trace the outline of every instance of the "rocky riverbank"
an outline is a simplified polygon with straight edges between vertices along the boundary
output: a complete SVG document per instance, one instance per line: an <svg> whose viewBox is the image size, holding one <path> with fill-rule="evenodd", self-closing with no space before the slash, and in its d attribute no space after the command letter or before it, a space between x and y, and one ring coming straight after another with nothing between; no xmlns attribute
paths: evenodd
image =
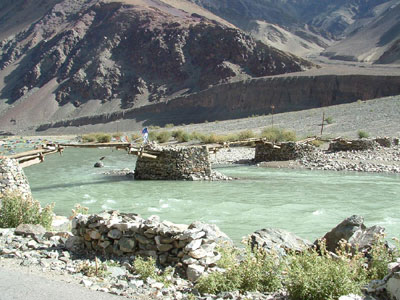
<svg viewBox="0 0 400 300"><path fill-rule="evenodd" d="M339 151L335 152L329 151L323 146L307 153L301 158L295 160L285 161L275 161L261 162L256 165L262 167L287 168L318 170L370 172L400 174L400 145L392 145L388 148L375 143L372 149L365 150ZM255 152L255 148L232 147L223 149L214 154L210 154L210 160L213 165L220 165L244 163L250 164L254 163Z"/></svg>
<svg viewBox="0 0 400 300"><path fill-rule="evenodd" d="M185 275L179 272L179 266L173 272L161 279L157 280L151 277L145 277L136 271L134 261L138 256L134 253L117 256L102 254L86 247L88 239L77 236L69 232L48 232L38 225L21 225L16 229L0 229L0 266L6 266L10 268L27 268L34 272L51 277L58 277L67 282L79 283L90 289L136 299L198 299L205 300L228 299L237 299L288 300L289 296L285 290L272 294L253 292L224 292L217 295L200 294L192 280ZM327 241L328 250L332 251L338 245L338 241L343 238L349 241L350 245L360 244L362 249L368 249L375 233L382 233L384 229L378 226L365 227L363 218L359 216L353 216L343 221L324 236ZM285 251L292 249L296 251L313 246L310 242L304 240L291 233L282 230L272 229L262 229L248 236L251 245L275 250L285 255ZM400 259L388 266L391 271L383 280L375 280L366 287L364 292L370 296L343 296L340 300L359 299L387 299L383 297L397 297L400 289L399 271L400 267ZM175 228L172 223L164 221L164 227L175 229L179 238L183 235L187 238L198 236L201 231ZM93 225L105 228L105 224L87 222L85 231L89 237L94 235ZM79 216L78 221L100 219L104 218L104 215ZM111 218L110 231L107 235L117 227L121 228L125 224L123 219L118 224ZM144 225L155 224L157 218L151 217L144 221ZM209 235L217 231L203 226L203 230L208 229ZM114 212L108 216L119 217L118 213ZM114 249L119 249L119 242L114 244ZM149 233L149 228L141 228ZM192 247L195 243L195 239L190 243Z"/></svg>

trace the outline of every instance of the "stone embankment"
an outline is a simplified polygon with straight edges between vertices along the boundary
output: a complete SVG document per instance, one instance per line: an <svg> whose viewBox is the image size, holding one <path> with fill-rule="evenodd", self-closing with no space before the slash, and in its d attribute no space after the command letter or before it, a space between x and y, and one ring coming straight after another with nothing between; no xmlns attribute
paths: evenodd
<svg viewBox="0 0 400 300"><path fill-rule="evenodd" d="M6 158L2 158L0 161L0 195L5 193L12 192L16 192L21 194L27 197L31 196L31 190L27 179L22 169L16 160Z"/></svg>
<svg viewBox="0 0 400 300"><path fill-rule="evenodd" d="M353 145L356 145L356 150L348 149L349 144L345 144L342 142L343 147L338 144L330 147L331 151L323 151L319 149L309 153L298 161L307 169L316 170L352 171L365 172L388 173L400 173L400 147L396 138L389 147L380 145L389 145L385 143L378 144L378 139L374 141L366 140L363 147L353 141Z"/></svg>
<svg viewBox="0 0 400 300"><path fill-rule="evenodd" d="M166 221L161 222L157 215L144 219L134 214L120 214L116 212L104 213L98 215L86 216L81 214L72 221L72 233L79 238L77 241L89 251L94 251L103 255L126 256L137 255L154 258L162 266L172 266L181 268L186 274L187 278L191 281L195 281L205 272L212 271L215 264L222 256L216 251L217 243L222 242L232 243L230 239L215 226L197 222L187 225L174 224Z"/></svg>
<svg viewBox="0 0 400 300"><path fill-rule="evenodd" d="M224 240L228 238L214 226L197 222L190 225L178 225L165 221L161 222L157 217L151 217L145 220L136 215L120 214L115 211L101 214L88 216L79 215L74 219L73 232L80 234L76 236L69 232L47 232L39 225L21 225L16 229L0 229L0 264L14 262L14 266L25 267L49 274L61 274L70 281L79 282L88 288L136 299L199 299L204 300L227 299L252 299L287 300L288 296L284 292L272 295L255 292L242 294L238 292L228 292L215 295L200 295L196 290L193 282L205 265L212 266L219 259L218 250L213 244L220 239ZM381 233L384 229L378 226L366 227L361 216L351 216L334 228L324 236L328 245L336 246L339 239L345 238L352 246L363 241L366 250L375 237L374 233ZM277 250L283 254L288 250L302 251L313 244L285 230L266 228L249 235L248 239L252 245ZM342 299L399 299L400 282L399 278L400 260L389 264L389 275L382 280L372 281L364 290L366 296ZM134 266L134 261L138 254L156 256L159 264L165 258L164 265L175 265L175 273L168 276L169 286L152 278L141 278ZM190 260L193 267L193 273L188 269L181 273L184 259ZM136 231L141 233L139 238Z"/></svg>
<svg viewBox="0 0 400 300"><path fill-rule="evenodd" d="M260 166L264 166L263 162L276 162L275 167L288 167L288 165L282 162L291 160L290 168L303 168L313 170L352 171L365 172L388 173L400 173L400 148L398 139L381 138L377 138L373 140L338 140L331 143L328 151L309 145L289 142L276 144L275 146L267 143L258 145L256 149L252 148L234 147L226 149L222 149L214 155L210 155L211 164L220 165L238 163L251 163L258 162Z"/></svg>

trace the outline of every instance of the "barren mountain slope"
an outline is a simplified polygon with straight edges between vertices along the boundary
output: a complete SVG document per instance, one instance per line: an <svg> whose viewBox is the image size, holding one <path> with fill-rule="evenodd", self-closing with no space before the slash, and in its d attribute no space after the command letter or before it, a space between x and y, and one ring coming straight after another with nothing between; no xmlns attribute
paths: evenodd
<svg viewBox="0 0 400 300"><path fill-rule="evenodd" d="M399 4L398 0L322 0L318 1L306 0L289 0L285 1L263 0L256 1L250 0L190 0L225 18L232 23L249 32L255 37L265 42L269 41L273 45L284 51L288 51L304 57L311 54L315 55L335 41L343 41L328 49L324 54L339 59L347 59L351 57L372 62L378 61L388 63L396 62L398 50L394 44L398 35L399 28L398 24L399 20L394 17L400 14L394 11L394 7ZM378 59L385 51L389 51L382 60Z"/></svg>
<svg viewBox="0 0 400 300"><path fill-rule="evenodd" d="M115 111L167 100L173 97L203 90L220 83L302 70L311 67L311 63L256 41L242 31L227 23L221 24L215 16L213 21L204 17L198 13L212 14L190 3L185 6L187 11L180 9L180 0L131 0L114 2L97 0L62 0L39 20L13 38L0 43L0 82L0 97L13 106L3 110L0 125L5 127L12 120L32 125L49 121ZM46 113L30 113L33 108Z"/></svg>
<svg viewBox="0 0 400 300"><path fill-rule="evenodd" d="M345 39L330 47L323 53L326 56L338 59L357 61L385 63L400 63L400 54L398 47L400 40L400 2L388 8L381 16L364 26L356 26L356 30Z"/></svg>

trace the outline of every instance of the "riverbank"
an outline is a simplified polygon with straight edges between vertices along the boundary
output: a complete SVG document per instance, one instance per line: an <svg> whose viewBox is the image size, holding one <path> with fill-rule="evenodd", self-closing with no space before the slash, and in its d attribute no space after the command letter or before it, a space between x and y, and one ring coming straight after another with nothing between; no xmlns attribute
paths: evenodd
<svg viewBox="0 0 400 300"><path fill-rule="evenodd" d="M368 150L352 151L345 151L331 152L327 150L327 145L315 149L315 151L309 153L303 157L296 160L260 162L256 165L260 167L275 168L301 169L318 170L341 171L371 172L376 173L389 173L400 174L400 145L393 145L390 147L384 147L377 145L372 149ZM253 160L255 155L255 148L234 147L219 150L216 154L211 154L210 158L212 165L243 164L253 164Z"/></svg>
<svg viewBox="0 0 400 300"><path fill-rule="evenodd" d="M138 220L138 215L115 214L110 212L111 220L105 213L91 216L77 216L78 224L83 221L88 227L84 236L74 235L69 232L47 232L39 226L20 226L16 229L0 229L0 266L9 270L15 269L54 280L82 285L88 289L140 300L148 299L179 300L214 300L227 299L242 300L246 299L261 300L292 300L289 289L283 287L273 292L248 291L228 290L208 294L198 292L205 287L198 284L198 278L206 273L200 259L197 264L188 265L187 275L181 272L183 265L178 262L172 272L162 271L151 264L137 265L138 255L125 247L129 244L123 243L117 236L120 229L124 228L125 237L132 230L143 230L147 232L147 237L130 237L132 241L146 247L150 245L147 241L155 239L156 247L169 245L166 237L150 234L149 228L135 228L131 222L125 223L128 216ZM376 234L382 233L384 229L378 226L365 227L361 216L351 216L324 235L328 251L334 251L341 238L348 239L352 248L360 244L360 251L369 251ZM149 226L163 224L176 233L168 239L186 237L192 241L181 251L187 250L190 256L209 258L206 253L202 254L200 249L210 248L211 244L219 234L217 228L206 224L196 223L199 230L191 225L180 225L165 221L161 222L154 216L142 221ZM263 229L248 235L252 245L275 251L281 255L287 253L291 250L301 251L312 246L310 242L302 239L292 233L277 229ZM385 258L390 275L383 280L376 280L362 289L368 296L355 295L343 297L339 300L357 300L386 299L379 296L388 293L398 293L400 282L394 274L400 270L400 259ZM98 231L91 226L90 219L99 223L106 221L99 229L109 227L109 233L101 243L105 243L110 239L116 239L117 243L110 247L116 254L112 255L94 251L89 245L100 245ZM230 272L222 268L228 261L224 261L220 264L213 262L209 265L211 274L221 272ZM224 245L224 249L212 247L214 253L225 253L224 260L228 259L228 246ZM221 282L215 282L215 287L210 280L208 288L219 290ZM335 285L338 278L332 273L328 284ZM278 272L274 275L282 280L287 274ZM334 254L329 254L325 259L335 262ZM254 280L264 275L248 273L247 276L254 276ZM339 285L342 284L343 276L349 275L340 273ZM165 228L157 226L153 230L160 230L165 233ZM324 280L324 274L318 273L319 279ZM184 256L183 261L196 259ZM248 265L250 273L255 266ZM167 244L157 244L157 240L162 241ZM42 295L46 298L46 291L42 291ZM321 270L317 272L331 272L328 270ZM395 280L390 286L390 278ZM80 229L73 225L73 230ZM122 216L123 220L116 221ZM207 237L203 233L212 235Z"/></svg>

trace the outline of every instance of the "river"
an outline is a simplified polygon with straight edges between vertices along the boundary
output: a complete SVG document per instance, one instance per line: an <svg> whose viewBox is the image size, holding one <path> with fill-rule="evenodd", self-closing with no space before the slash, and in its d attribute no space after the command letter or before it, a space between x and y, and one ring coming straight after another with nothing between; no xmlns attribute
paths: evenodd
<svg viewBox="0 0 400 300"><path fill-rule="evenodd" d="M398 203L400 199L400 175L395 175L279 169L269 169L252 166L235 166L216 168L220 173L240 179L224 182L141 181L137 181L121 176L103 175L107 171L126 168L134 169L136 158L123 152L109 149L65 149L63 156L55 155L47 156L44 163L24 169L30 183L34 197L44 204L55 202L55 210L57 214L69 216L74 205L79 203L89 208L89 213L97 213L103 210L115 209L124 212L133 212L145 217L155 214L163 220L187 224L197 220L215 224L238 243L244 236L258 229L269 227L285 229L312 241L322 236L345 218L354 214L363 215L367 226L378 225L385 227L388 237L400 237L400 209ZM103 155L105 167L100 169L92 166Z"/></svg>

